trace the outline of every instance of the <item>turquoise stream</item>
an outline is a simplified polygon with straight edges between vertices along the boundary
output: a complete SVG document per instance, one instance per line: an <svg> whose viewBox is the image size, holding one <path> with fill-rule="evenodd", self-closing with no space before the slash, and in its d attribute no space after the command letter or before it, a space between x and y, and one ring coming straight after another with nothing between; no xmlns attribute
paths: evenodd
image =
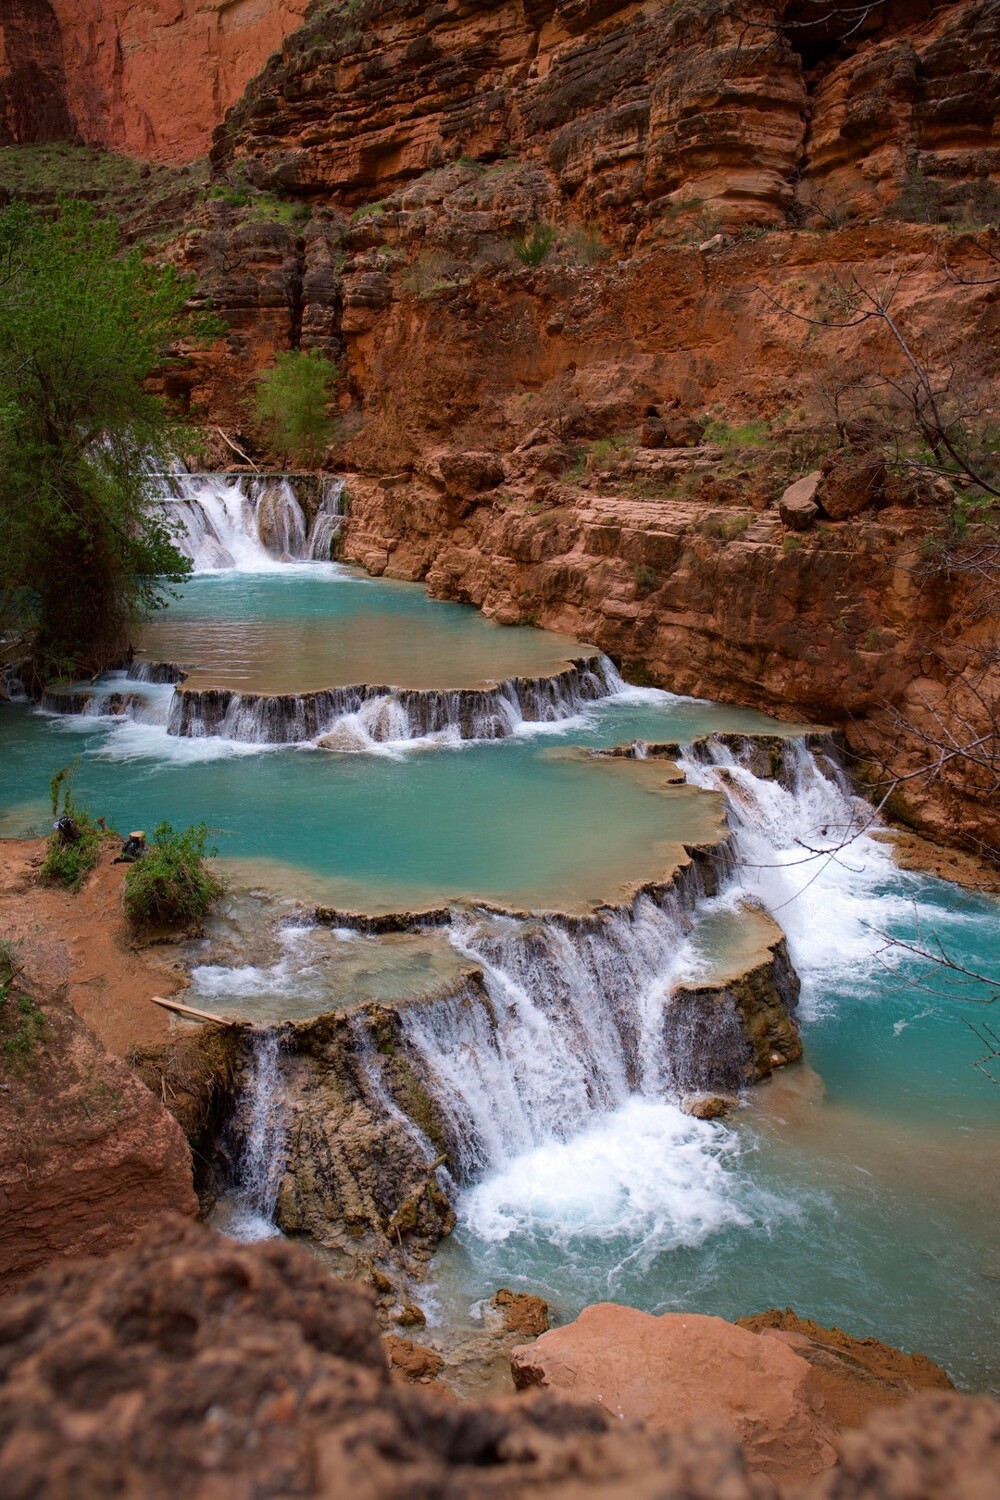
<svg viewBox="0 0 1000 1500"><path fill-rule="evenodd" d="M588 1302L608 1297L654 1310L688 1308L734 1316L776 1304L934 1356L970 1387L998 1387L1000 1250L995 1231L1000 1089L973 1066L984 1049L965 1023L990 1021L991 1009L938 983L933 994L906 981L928 978L917 960L878 962L869 923L901 934L937 931L965 964L1000 971L996 901L896 870L884 848L871 842L811 886L809 869L762 873L756 882L787 932L803 984L806 1061L757 1091L732 1124L695 1126L668 1104L639 1098L570 1142L540 1146L465 1194L457 1234L440 1251L430 1291L434 1317L467 1319L471 1304L503 1283L541 1292L564 1319ZM286 890L369 909L475 894L534 906L606 895L660 857L672 840L703 835L717 802L682 789L672 802L632 768L580 760L569 750L639 738L685 740L713 730L775 727L756 713L637 691L588 709L578 718L504 741L354 756L169 738L160 724L46 716L21 705L0 705L0 833L17 834L47 826L47 782L54 770L76 757L78 798L122 829L206 820L222 855ZM353 588L354 630L384 644L401 624L414 633L443 613L428 651L437 663L450 638L463 662L470 662L484 625L473 612L427 600L420 590L368 583ZM199 578L159 637L183 644L184 620L239 619L241 581ZM286 616L292 575L253 578L253 624ZM324 615L318 574L308 583L308 610ZM484 677L504 675L499 648L482 669ZM330 570L331 611L345 601Z"/></svg>

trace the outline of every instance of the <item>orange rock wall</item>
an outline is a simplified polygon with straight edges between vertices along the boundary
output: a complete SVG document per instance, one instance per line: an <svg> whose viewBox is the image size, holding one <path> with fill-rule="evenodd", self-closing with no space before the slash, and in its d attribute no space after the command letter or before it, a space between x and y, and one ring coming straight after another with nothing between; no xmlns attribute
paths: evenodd
<svg viewBox="0 0 1000 1500"><path fill-rule="evenodd" d="M308 0L107 0L14 0L4 8L0 62L0 126L9 141L33 141L77 136L85 142L155 161L184 163L206 154L214 127L288 32L300 25Z"/></svg>

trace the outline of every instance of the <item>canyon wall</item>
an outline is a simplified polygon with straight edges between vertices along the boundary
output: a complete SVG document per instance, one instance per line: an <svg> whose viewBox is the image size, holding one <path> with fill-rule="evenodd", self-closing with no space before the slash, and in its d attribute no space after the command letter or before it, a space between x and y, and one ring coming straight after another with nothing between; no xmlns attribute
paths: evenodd
<svg viewBox="0 0 1000 1500"><path fill-rule="evenodd" d="M98 0L6 0L0 12L0 142L33 143L71 138L149 160L182 163L203 155L222 116L288 32L300 24L308 0Z"/></svg>
<svg viewBox="0 0 1000 1500"><path fill-rule="evenodd" d="M461 156L485 161L515 154L543 166L554 190L580 216L607 226L624 244L670 232L677 212L724 213L730 222L781 222L825 197L877 214L889 204L913 169L955 185L985 184L998 169L996 55L999 8L994 0L977 3L879 3L842 15L810 0L786 3L617 3L613 0L456 0L429 7L414 0L363 0L360 5L322 8L270 61L229 116L215 148L216 160L243 159L269 184L302 194L332 193L363 202Z"/></svg>
<svg viewBox="0 0 1000 1500"><path fill-rule="evenodd" d="M313 6L301 27L296 6L113 8L87 28L67 0L22 0L3 36L9 67L45 81L49 125L142 153L184 156L284 30L288 32L214 133L214 182L166 253L195 278L228 327L224 338L173 363L162 387L184 413L221 424L240 447L268 463L249 400L256 373L278 350L320 348L339 363L339 433L325 463L349 474L345 556L512 619L572 629L664 686L849 726L856 749L909 774L945 718L973 738L996 707L996 609L946 557L961 518L956 488L917 471L921 436L890 392L907 365L884 320L841 316L851 297L892 286L892 313L919 357L979 421L995 423L1000 349L992 233L1000 212L1000 0L883 0L847 14L812 0L649 0L644 4L599 0L377 0ZM964 822L978 843L997 849L996 756L982 768L950 755L935 790L907 782L907 815L942 837ZM777 508L786 485L832 463L820 524L800 533ZM9 79L3 102L11 134L20 106ZM532 233L552 234L532 265Z"/></svg>

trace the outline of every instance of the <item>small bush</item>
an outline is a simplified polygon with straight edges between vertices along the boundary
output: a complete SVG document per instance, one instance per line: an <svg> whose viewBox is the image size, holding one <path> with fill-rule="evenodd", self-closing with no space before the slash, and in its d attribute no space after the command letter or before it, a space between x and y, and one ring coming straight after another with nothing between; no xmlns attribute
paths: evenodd
<svg viewBox="0 0 1000 1500"><path fill-rule="evenodd" d="M703 534L723 540L732 540L747 530L750 524L750 517L744 513L739 513L731 516L710 516L705 518L700 528Z"/></svg>
<svg viewBox="0 0 1000 1500"><path fill-rule="evenodd" d="M609 254L609 249L597 230L575 227L565 234L562 241L562 247L571 261L584 266L593 266L606 259Z"/></svg>
<svg viewBox="0 0 1000 1500"><path fill-rule="evenodd" d="M915 166L906 173L896 199L888 211L888 217L899 221L932 224L940 223L943 219L942 186L938 180L927 177L922 168Z"/></svg>
<svg viewBox="0 0 1000 1500"><path fill-rule="evenodd" d="M126 916L135 927L200 922L223 892L223 887L206 867L205 860L215 854L216 850L207 848L208 828L202 823L177 832L165 821L155 828L152 841L145 855L129 867L123 887L123 903Z"/></svg>
<svg viewBox="0 0 1000 1500"><path fill-rule="evenodd" d="M656 589L659 583L658 577L654 570L646 565L639 565L635 571L635 584L636 594L640 597L644 597Z"/></svg>
<svg viewBox="0 0 1000 1500"><path fill-rule="evenodd" d="M616 463L618 459L631 457L636 451L636 438L634 433L628 432L597 440L590 446L589 463L597 468Z"/></svg>
<svg viewBox="0 0 1000 1500"><path fill-rule="evenodd" d="M62 826L52 828L41 873L44 880L76 890L96 862L100 846L101 830L87 812L76 804L72 791L73 767L64 767L51 778L50 791L53 820Z"/></svg>
<svg viewBox="0 0 1000 1500"><path fill-rule="evenodd" d="M555 228L548 224L536 224L527 236L513 240L514 255L526 266L536 267L544 261L552 248L555 238Z"/></svg>
<svg viewBox="0 0 1000 1500"><path fill-rule="evenodd" d="M357 224L369 217L382 215L386 212L383 200L379 200L369 204L363 205L354 210L351 220L352 224Z"/></svg>

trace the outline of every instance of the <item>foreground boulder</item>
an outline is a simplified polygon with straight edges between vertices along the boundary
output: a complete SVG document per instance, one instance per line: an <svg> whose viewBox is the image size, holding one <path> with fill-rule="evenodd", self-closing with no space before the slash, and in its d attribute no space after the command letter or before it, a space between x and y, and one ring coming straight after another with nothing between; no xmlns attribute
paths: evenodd
<svg viewBox="0 0 1000 1500"><path fill-rule="evenodd" d="M175 1217L162 1220L140 1245L112 1257L53 1266L0 1305L0 1491L6 1500L107 1500L284 1500L298 1496L324 1500L529 1500L835 1500L901 1497L912 1500L978 1500L990 1493L1000 1437L1000 1407L991 1401L936 1392L844 1440L845 1463L804 1490L780 1491L763 1474L751 1474L737 1439L717 1423L653 1434L588 1402L576 1405L544 1393L467 1406L392 1380L368 1294L357 1285L332 1279L317 1261L285 1240L241 1246ZM687 1385L706 1367L700 1358L680 1378ZM749 1390L754 1409L770 1398L766 1390ZM769 1346L766 1338L731 1328L749 1342ZM610 1367L617 1351L608 1345L603 1352ZM395 1357L396 1380L407 1374Z"/></svg>
<svg viewBox="0 0 1000 1500"><path fill-rule="evenodd" d="M791 1329L781 1328L781 1315L766 1315L759 1333L715 1317L683 1313L655 1316L613 1303L590 1306L573 1322L511 1352L511 1367L517 1388L545 1387L568 1397L590 1401L625 1420L640 1420L653 1431L665 1431L705 1417L717 1419L742 1442L749 1468L779 1483L801 1482L829 1468L836 1460L835 1441L842 1427L858 1425L875 1408L899 1403L920 1387L951 1385L946 1374L921 1356L911 1358L875 1345L898 1361L891 1376L881 1373L874 1356L864 1365L853 1358L850 1346L867 1344L842 1334L819 1347L803 1330L810 1326L791 1316Z"/></svg>

